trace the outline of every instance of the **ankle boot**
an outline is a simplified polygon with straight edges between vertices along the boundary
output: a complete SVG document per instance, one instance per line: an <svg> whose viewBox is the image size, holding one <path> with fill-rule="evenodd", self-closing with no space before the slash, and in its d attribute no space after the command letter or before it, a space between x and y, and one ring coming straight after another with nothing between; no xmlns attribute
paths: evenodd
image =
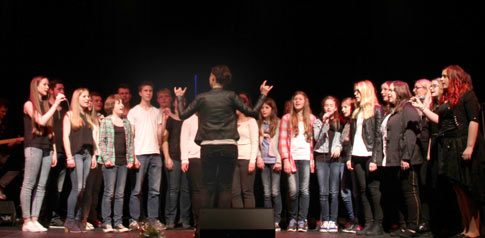
<svg viewBox="0 0 485 238"><path fill-rule="evenodd" d="M374 222L372 226L366 233L366 235L371 236L382 235L384 232L382 225L382 222Z"/></svg>
<svg viewBox="0 0 485 238"><path fill-rule="evenodd" d="M368 230L370 230L372 227L373 222L370 221L366 222L364 227L362 227L364 228L356 232L357 235L366 235Z"/></svg>

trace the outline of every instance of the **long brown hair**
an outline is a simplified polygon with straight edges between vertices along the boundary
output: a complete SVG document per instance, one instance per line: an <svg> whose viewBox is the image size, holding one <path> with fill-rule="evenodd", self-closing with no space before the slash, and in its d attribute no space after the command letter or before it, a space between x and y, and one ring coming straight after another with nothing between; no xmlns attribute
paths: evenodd
<svg viewBox="0 0 485 238"><path fill-rule="evenodd" d="M393 81L392 84L394 88L394 90L396 94L396 102L394 105L394 114L403 110L405 104L409 102L409 100L412 96L412 94L410 91L409 86L406 82L400 81Z"/></svg>
<svg viewBox="0 0 485 238"><path fill-rule="evenodd" d="M332 118L330 124L333 128L335 130L340 130L341 126L342 120L340 112L340 103L338 99L335 97L330 95L325 97L324 97L321 102L321 108L322 112L320 114L320 118L322 118L325 113L324 109L324 105L327 100L331 100L334 101L336 109L331 118Z"/></svg>
<svg viewBox="0 0 485 238"><path fill-rule="evenodd" d="M310 116L312 113L310 106L310 104L307 94L302 91L296 91L293 95L291 101L293 102L294 98L298 95L302 95L304 97L305 101L302 114L303 114L304 131L304 135L309 142L313 136L313 129L311 125L311 120ZM297 112L294 107L294 105L292 105L290 112L290 123L289 123L293 129L294 134L293 135L295 136L299 134L298 119Z"/></svg>
<svg viewBox="0 0 485 238"><path fill-rule="evenodd" d="M89 95L89 90L85 88L79 88L74 91L73 96L71 102L71 124L73 131L77 130L83 126L84 126L84 122L82 118L81 119L81 115L85 115L88 123L88 126L92 129L93 129L98 126L98 122L94 108L94 107L88 108L90 107L84 108L82 108L79 102L79 97L80 97L82 93L87 92Z"/></svg>
<svg viewBox="0 0 485 238"><path fill-rule="evenodd" d="M270 123L269 124L269 133L271 137L273 137L278 129L278 123L279 119L277 115L278 115L277 108L275 101L271 98L267 97L265 100L264 104L267 104L271 109L271 114L270 114L268 119ZM262 125L265 120L263 117L261 111L258 115L258 125L260 129L259 132L260 136L262 136Z"/></svg>
<svg viewBox="0 0 485 238"><path fill-rule="evenodd" d="M38 136L46 135L44 134L48 132L48 136L50 139L53 135L53 120L51 116L47 123L47 127L43 127L38 124L35 119L36 112L41 115L45 114L49 109L49 102L48 104L49 93L45 96L41 96L38 90L38 87L41 81L44 79L48 80L48 78L43 76L36 76L31 80L30 87L30 95L29 100L32 104L33 108L33 117L31 118L32 128L32 133Z"/></svg>

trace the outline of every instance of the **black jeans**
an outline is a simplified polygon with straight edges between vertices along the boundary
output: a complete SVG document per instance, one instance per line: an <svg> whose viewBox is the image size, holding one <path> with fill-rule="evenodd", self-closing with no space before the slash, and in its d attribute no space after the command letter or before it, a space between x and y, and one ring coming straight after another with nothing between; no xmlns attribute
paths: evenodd
<svg viewBox="0 0 485 238"><path fill-rule="evenodd" d="M83 198L81 205L82 217L82 221L88 221L93 222L98 220L98 215L97 210L99 197L99 193L101 189L103 181L103 175L101 169L102 165L98 164L95 169L91 169L89 173L88 177L86 181L86 185Z"/></svg>
<svg viewBox="0 0 485 238"><path fill-rule="evenodd" d="M255 178L255 171L251 173L248 172L249 160L237 160L235 169L234 173L232 189L232 208L255 208L254 186Z"/></svg>
<svg viewBox="0 0 485 238"><path fill-rule="evenodd" d="M210 208L216 207L223 208L230 208L232 199L232 184L234 172L238 155L238 150L236 145L227 145L201 145L201 155L203 175L204 188L202 191L203 207ZM216 206L216 195L218 195L217 204Z"/></svg>
<svg viewBox="0 0 485 238"><path fill-rule="evenodd" d="M189 163L188 178L190 182L189 184L191 193L192 208L194 220L194 223L197 227L199 220L199 214L202 203L201 191L203 187L202 180L202 174L201 159L197 158L190 158Z"/></svg>
<svg viewBox="0 0 485 238"><path fill-rule="evenodd" d="M65 215L65 209L67 208L61 206L62 203L61 196L67 172L66 165L66 155L63 153L57 153L57 165L50 170L48 180L47 179L46 197L43 203L45 210L43 211L41 216L47 220L49 220L54 217L60 218L61 215Z"/></svg>
<svg viewBox="0 0 485 238"><path fill-rule="evenodd" d="M370 172L368 168L370 159L372 157L362 157L352 156L352 162L358 186L358 190L361 200L365 221L366 223L371 222L381 223L383 219L383 211L381 205L380 176L380 168L373 172Z"/></svg>

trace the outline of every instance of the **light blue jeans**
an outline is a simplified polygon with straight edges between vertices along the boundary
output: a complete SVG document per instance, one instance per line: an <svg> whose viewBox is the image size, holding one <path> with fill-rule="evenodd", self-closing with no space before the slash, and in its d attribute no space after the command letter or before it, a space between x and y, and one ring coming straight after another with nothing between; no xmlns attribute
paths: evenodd
<svg viewBox="0 0 485 238"><path fill-rule="evenodd" d="M275 222L279 223L281 219L282 203L280 189L280 180L281 172L277 172L273 171L274 164L266 164L261 174L261 177L264 189L264 208L274 208L274 216Z"/></svg>
<svg viewBox="0 0 485 238"><path fill-rule="evenodd" d="M75 167L71 169L70 176L71 181L72 185L71 191L68 198L67 205L67 219L72 220L79 220L81 215L80 212L80 207L77 203L82 200L83 192L86 184L86 180L88 176L90 171L92 155L87 148L78 153L73 156L75 161Z"/></svg>
<svg viewBox="0 0 485 238"><path fill-rule="evenodd" d="M102 214L104 225L114 225L115 227L120 224L122 224L123 207L124 197L124 193L127 175L127 169L126 165L117 165L108 168L101 164L97 164L102 167L104 182L104 191L102 201ZM111 214L112 212L112 202L114 196L113 215L114 224L112 224Z"/></svg>
<svg viewBox="0 0 485 238"><path fill-rule="evenodd" d="M290 220L303 221L307 218L308 211L310 198L309 193L310 169L310 160L295 160L296 167L297 171L296 173L291 173L288 177L288 187L290 204L289 211Z"/></svg>
<svg viewBox="0 0 485 238"><path fill-rule="evenodd" d="M39 217L40 210L44 199L46 189L46 185L52 162L52 151L46 151L39 148L31 147L26 147L24 150L25 161L24 178L21 190L20 197L23 218ZM32 200L32 194L35 188L34 197Z"/></svg>

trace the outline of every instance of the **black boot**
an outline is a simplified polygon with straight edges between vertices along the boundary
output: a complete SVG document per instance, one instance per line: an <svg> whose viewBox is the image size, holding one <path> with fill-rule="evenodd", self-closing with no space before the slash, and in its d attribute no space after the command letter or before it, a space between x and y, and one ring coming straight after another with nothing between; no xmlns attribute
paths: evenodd
<svg viewBox="0 0 485 238"><path fill-rule="evenodd" d="M384 234L384 231L382 226L382 222L374 222L370 229L366 232L366 235L371 236L375 236Z"/></svg>
<svg viewBox="0 0 485 238"><path fill-rule="evenodd" d="M367 223L366 221L364 228L356 232L357 235L366 235L369 229L370 230L372 227L373 222L369 221Z"/></svg>

